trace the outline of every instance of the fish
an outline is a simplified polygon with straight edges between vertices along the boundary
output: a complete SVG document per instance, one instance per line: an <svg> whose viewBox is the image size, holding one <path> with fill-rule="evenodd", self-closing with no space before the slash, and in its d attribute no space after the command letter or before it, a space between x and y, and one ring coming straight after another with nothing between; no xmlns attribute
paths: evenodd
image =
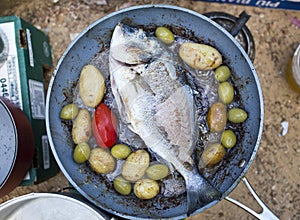
<svg viewBox="0 0 300 220"><path fill-rule="evenodd" d="M198 135L198 126L196 120L196 110L192 91L188 84L184 84L180 78L180 73L177 67L178 61L172 52L167 49L157 38L150 36L143 29L125 24L120 23L116 25L112 35L109 51L109 67L111 86L112 90L121 119L135 133L143 140L148 149L168 163L182 175L185 181L187 197L187 214L190 215L198 209L210 204L213 205L219 200L221 196L220 192L211 185L199 174L193 158L193 153Z"/></svg>

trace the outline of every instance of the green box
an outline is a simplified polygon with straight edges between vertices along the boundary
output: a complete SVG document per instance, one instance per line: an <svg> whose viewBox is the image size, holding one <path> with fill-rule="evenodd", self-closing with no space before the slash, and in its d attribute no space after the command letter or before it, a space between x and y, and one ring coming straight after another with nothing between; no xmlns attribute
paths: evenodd
<svg viewBox="0 0 300 220"><path fill-rule="evenodd" d="M52 66L52 52L48 36L27 22L16 16L0 17L0 94L19 106L27 116L32 126L35 138L35 154L31 168L21 185L30 185L44 181L57 174L59 170L51 151L49 147L45 124L45 74L51 70Z"/></svg>

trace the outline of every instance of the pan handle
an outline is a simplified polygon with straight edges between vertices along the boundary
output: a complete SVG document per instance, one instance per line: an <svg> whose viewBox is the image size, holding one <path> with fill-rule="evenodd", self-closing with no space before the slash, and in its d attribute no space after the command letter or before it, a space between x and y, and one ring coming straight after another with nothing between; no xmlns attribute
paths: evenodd
<svg viewBox="0 0 300 220"><path fill-rule="evenodd" d="M257 213L248 207L238 201L227 196L228 197L225 197L226 200L234 204L243 209L254 216L258 219L263 220L280 220L264 203L258 196L255 192L246 178L247 177L243 177L242 180L245 185L249 191L255 199L262 209L262 211L261 213Z"/></svg>

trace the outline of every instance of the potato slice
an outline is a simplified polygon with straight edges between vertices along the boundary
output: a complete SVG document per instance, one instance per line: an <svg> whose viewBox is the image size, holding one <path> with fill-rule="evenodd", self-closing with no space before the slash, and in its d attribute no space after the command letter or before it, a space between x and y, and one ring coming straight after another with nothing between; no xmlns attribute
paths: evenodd
<svg viewBox="0 0 300 220"><path fill-rule="evenodd" d="M222 56L219 52L219 51L212 47L204 44L193 43L189 42L185 42L180 46L179 50L179 54L182 60L188 65L193 68L201 70L211 70L216 68L222 64Z"/></svg>
<svg viewBox="0 0 300 220"><path fill-rule="evenodd" d="M86 109L81 109L78 114L76 118L73 123L72 132L72 138L74 143L77 144L84 142L88 142L92 134L91 117L89 111Z"/></svg>
<svg viewBox="0 0 300 220"><path fill-rule="evenodd" d="M102 74L101 73L95 66L91 65L87 65L85 66L84 66L81 72L79 80L79 94L83 102L86 106L94 108L95 107L100 103L104 95L105 87L105 80Z"/></svg>

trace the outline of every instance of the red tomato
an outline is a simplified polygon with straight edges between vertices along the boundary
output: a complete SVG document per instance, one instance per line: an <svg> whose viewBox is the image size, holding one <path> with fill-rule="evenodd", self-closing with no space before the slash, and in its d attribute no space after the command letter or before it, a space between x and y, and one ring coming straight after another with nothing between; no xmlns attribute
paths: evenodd
<svg viewBox="0 0 300 220"><path fill-rule="evenodd" d="M93 132L96 142L100 147L107 148L111 147L116 143L117 137L117 121L116 117L112 111L103 103L101 103L96 109L93 117L92 126Z"/></svg>

